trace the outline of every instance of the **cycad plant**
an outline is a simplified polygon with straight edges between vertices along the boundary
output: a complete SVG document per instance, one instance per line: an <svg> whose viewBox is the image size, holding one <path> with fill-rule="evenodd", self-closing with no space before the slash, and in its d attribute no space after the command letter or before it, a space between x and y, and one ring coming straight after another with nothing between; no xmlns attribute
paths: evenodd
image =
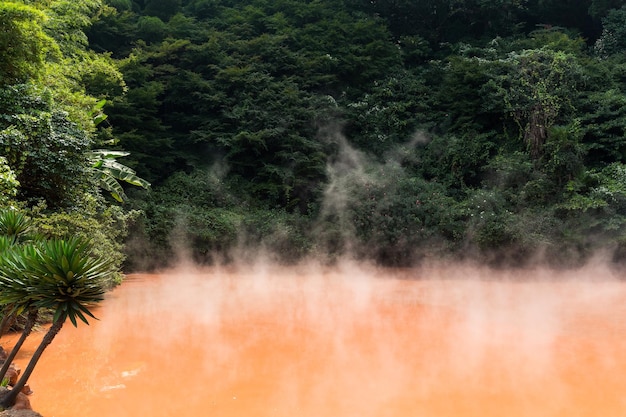
<svg viewBox="0 0 626 417"><path fill-rule="evenodd" d="M52 324L34 353L16 385L0 399L0 406L7 408L14 404L17 396L27 382L44 351L61 329L67 318L76 327L79 321L89 324L87 317L95 318L89 308L103 299L105 292L105 280L112 271L111 264L92 255L89 244L82 239L73 238L68 240L52 240L43 242L22 258L24 274L0 274L0 285L3 289L0 293L0 302L13 303L20 299L31 308L44 308L54 311Z"/></svg>

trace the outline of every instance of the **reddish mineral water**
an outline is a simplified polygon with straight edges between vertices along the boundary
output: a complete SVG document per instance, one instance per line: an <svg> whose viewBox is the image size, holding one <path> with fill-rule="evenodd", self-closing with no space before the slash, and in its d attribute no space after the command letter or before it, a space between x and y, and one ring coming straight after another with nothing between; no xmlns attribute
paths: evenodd
<svg viewBox="0 0 626 417"><path fill-rule="evenodd" d="M151 275L133 274L93 311L100 320L74 328L69 322L45 352L30 380L32 407L46 417L174 416L267 417L488 417L625 416L626 410L626 285L615 272L597 265L570 272L535 269L506 271L464 266L434 266L415 269L380 269L347 262L332 268L308 265L285 268L260 265L232 268L182 268ZM17 361L22 369L43 333L34 335ZM0 342L8 350L12 339L5 336Z"/></svg>

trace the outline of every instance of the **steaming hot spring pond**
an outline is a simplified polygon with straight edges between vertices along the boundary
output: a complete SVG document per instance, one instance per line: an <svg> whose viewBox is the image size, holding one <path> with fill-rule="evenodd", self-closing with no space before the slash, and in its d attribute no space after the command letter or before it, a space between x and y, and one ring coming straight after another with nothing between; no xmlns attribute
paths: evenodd
<svg viewBox="0 0 626 417"><path fill-rule="evenodd" d="M45 353L30 380L32 407L46 417L174 416L269 417L379 417L388 416L453 417L584 416L623 417L626 413L626 287L618 274L598 265L574 271L558 272L538 269L510 272L463 266L430 267L418 269L378 269L356 264L345 264L332 268L308 266L281 268L260 265L234 268L179 269L151 275L135 273L111 293L94 312L100 320L75 328L68 323ZM42 332L30 338L28 349L16 361L22 368ZM7 350L13 343L6 336L0 342Z"/></svg>

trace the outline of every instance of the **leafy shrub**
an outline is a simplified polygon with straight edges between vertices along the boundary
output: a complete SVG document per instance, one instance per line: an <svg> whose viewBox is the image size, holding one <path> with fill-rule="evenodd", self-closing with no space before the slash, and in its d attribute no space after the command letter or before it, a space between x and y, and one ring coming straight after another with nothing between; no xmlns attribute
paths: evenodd
<svg viewBox="0 0 626 417"><path fill-rule="evenodd" d="M68 239L75 236L79 237L90 243L95 256L104 260L111 266L113 277L109 285L120 283L122 276L119 270L125 258L123 251L124 247L124 240L128 232L128 225L138 217L140 213L136 211L125 212L120 206L109 206L103 209L94 197L87 196L82 206L67 210L47 211L44 205L36 206L30 210L36 231L46 238Z"/></svg>
<svg viewBox="0 0 626 417"><path fill-rule="evenodd" d="M56 108L47 92L29 85L20 85L0 89L0 110L3 115L0 119L0 156L4 157L16 176L20 184L19 193L21 199L33 202L43 199L49 207L66 207L76 202L90 185L84 170L87 165L84 153L91 144L87 134L68 118L68 114Z"/></svg>
<svg viewBox="0 0 626 417"><path fill-rule="evenodd" d="M413 255L428 252L436 252L445 240L449 246L460 239L463 229L457 203L449 196L442 185L409 175L397 164L390 163L376 169L363 179L349 182L347 193L346 216L354 231L356 250L364 256L370 256L385 264L410 263L413 259Z"/></svg>
<svg viewBox="0 0 626 417"><path fill-rule="evenodd" d="M6 158L0 156L0 207L5 206L9 204L10 200L16 196L19 184L14 173L8 165L6 159Z"/></svg>

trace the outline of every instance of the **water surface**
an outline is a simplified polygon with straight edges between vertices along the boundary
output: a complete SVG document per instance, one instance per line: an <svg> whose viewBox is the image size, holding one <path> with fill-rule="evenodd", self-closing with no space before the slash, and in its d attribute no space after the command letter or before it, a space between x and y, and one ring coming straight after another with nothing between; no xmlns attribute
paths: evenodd
<svg viewBox="0 0 626 417"><path fill-rule="evenodd" d="M397 416L448 417L625 416L626 410L626 287L613 272L597 266L564 273L541 270L509 272L459 266L434 267L410 270L377 269L346 263L333 269L308 266L285 268L262 266L239 268L181 269L153 275L135 274L111 293L95 312L100 320L76 329L68 323L46 351L29 383L35 392L30 398L34 408L46 417L174 416L337 417ZM28 351L17 360L24 368ZM10 339L3 338L0 342L6 349Z"/></svg>

